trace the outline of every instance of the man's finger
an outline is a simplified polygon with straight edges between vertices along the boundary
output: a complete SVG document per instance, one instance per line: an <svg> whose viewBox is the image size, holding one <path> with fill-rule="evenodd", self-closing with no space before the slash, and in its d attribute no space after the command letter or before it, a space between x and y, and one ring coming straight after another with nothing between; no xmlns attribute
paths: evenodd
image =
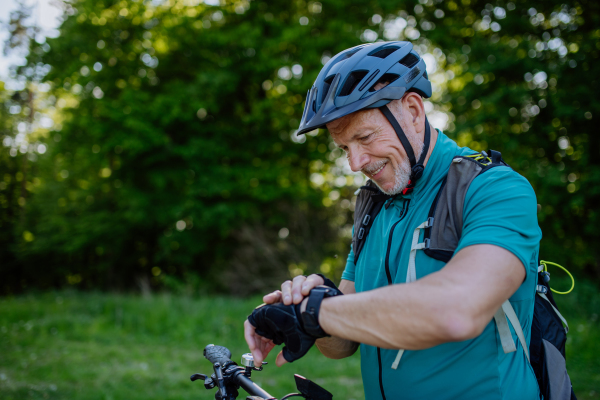
<svg viewBox="0 0 600 400"><path fill-rule="evenodd" d="M283 353L284 352L279 352L276 359L276 365L279 367L283 366L285 364L289 362L284 358Z"/></svg>
<svg viewBox="0 0 600 400"><path fill-rule="evenodd" d="M263 297L263 302L267 304L271 304L279 302L283 301L282 300L282 292L279 290L277 290L273 292L268 294Z"/></svg>
<svg viewBox="0 0 600 400"><path fill-rule="evenodd" d="M302 301L303 297L302 293L301 292L302 287L307 278L305 276L299 275L299 276L294 277L291 291L293 302L294 304L298 304Z"/></svg>
<svg viewBox="0 0 600 400"><path fill-rule="evenodd" d="M322 277L318 275L314 274L312 274L304 281L301 289L301 293L303 297L309 295L310 291L311 290L315 287L324 284L324 281Z"/></svg>
<svg viewBox="0 0 600 400"><path fill-rule="evenodd" d="M270 340L266 340L268 341L263 341L261 344L261 352L263 356L263 360L266 359L266 358L270 352L275 346L275 344Z"/></svg>
<svg viewBox="0 0 600 400"><path fill-rule="evenodd" d="M244 336L250 350L255 360L260 360L261 363L263 359L262 353L258 347L258 344L256 339L257 337L255 333L255 329L247 319L244 324Z"/></svg>
<svg viewBox="0 0 600 400"><path fill-rule="evenodd" d="M247 343L255 361L259 365L261 364L275 345L271 340L263 337L255 333L255 328L247 319L244 324L244 335Z"/></svg>
<svg viewBox="0 0 600 400"><path fill-rule="evenodd" d="M289 305L292 304L292 292L291 294L292 282L288 280L281 285L282 300L285 305Z"/></svg>
<svg viewBox="0 0 600 400"><path fill-rule="evenodd" d="M255 357L254 360L256 365L260 366L262 362L266 359L271 350L275 347L275 344L271 340L260 337L261 340L258 340L259 336L257 336L256 339L260 352L260 357L259 359Z"/></svg>

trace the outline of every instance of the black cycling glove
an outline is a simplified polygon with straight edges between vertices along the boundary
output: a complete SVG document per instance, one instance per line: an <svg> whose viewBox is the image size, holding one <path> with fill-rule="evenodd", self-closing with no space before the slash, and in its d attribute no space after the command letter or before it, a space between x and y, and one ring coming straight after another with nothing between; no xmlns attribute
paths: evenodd
<svg viewBox="0 0 600 400"><path fill-rule="evenodd" d="M302 326L300 315L300 305L291 305L287 306L282 303L275 303L277 304L263 305L256 308L248 318L249 322L256 328L256 333L261 336L271 339L277 346L285 342L285 346L282 351L284 357L288 362L292 362L304 356L312 346L317 338L305 332Z"/></svg>
<svg viewBox="0 0 600 400"><path fill-rule="evenodd" d="M306 354L318 338L329 336L318 326L318 309L323 298L330 297L343 294L336 288L320 286L312 290L309 296L307 310L301 316L300 309L300 304L287 306L282 303L258 306L248 318L249 322L255 327L257 334L272 340L277 345L283 344L287 345L282 350L284 358L289 362L293 362ZM304 327L306 321L309 325ZM314 307L308 307L312 303Z"/></svg>

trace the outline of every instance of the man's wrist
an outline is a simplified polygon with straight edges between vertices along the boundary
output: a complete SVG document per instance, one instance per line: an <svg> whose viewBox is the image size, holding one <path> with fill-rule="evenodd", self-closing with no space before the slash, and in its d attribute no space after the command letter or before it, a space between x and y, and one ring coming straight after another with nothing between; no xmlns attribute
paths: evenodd
<svg viewBox="0 0 600 400"><path fill-rule="evenodd" d="M308 297L305 297L302 301L300 307L300 311L301 313L305 312L307 303L308 301Z"/></svg>
<svg viewBox="0 0 600 400"><path fill-rule="evenodd" d="M319 338L329 336L322 328L319 322L320 310L322 303L326 298L344 294L338 289L325 286L319 286L312 289L309 295L306 299L306 302L303 301L300 306L300 310L301 318L304 330L313 337Z"/></svg>

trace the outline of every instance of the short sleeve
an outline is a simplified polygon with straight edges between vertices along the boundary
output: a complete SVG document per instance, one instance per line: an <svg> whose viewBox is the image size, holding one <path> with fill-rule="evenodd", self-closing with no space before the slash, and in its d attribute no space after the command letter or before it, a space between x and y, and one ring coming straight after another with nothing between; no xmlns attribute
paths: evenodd
<svg viewBox="0 0 600 400"><path fill-rule="evenodd" d="M541 233L537 219L537 202L534 190L526 179L508 167L495 167L474 179L469 188L465 197L463 220L463 230L456 252L470 245L481 244L493 244L508 250L521 260L528 276L532 273L536 273L531 266L532 256L538 252Z"/></svg>
<svg viewBox="0 0 600 400"><path fill-rule="evenodd" d="M355 280L355 271L354 254L353 250L352 245L349 253L344 271L342 275L342 279L354 282Z"/></svg>

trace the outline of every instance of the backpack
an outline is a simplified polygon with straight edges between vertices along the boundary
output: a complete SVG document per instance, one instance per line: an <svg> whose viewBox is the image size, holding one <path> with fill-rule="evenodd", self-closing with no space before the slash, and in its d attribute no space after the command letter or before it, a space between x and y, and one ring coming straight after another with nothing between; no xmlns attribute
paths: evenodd
<svg viewBox="0 0 600 400"><path fill-rule="evenodd" d="M540 265L538 269L538 279L531 332L530 346L528 347L518 318L510 302L506 300L495 314L494 318L503 349L506 354L517 350L510 331L509 322L512 326L535 373L540 392L545 400L576 400L566 368L565 359L565 345L568 326L566 321L560 313L552 295L548 281L549 274L544 271L544 266ZM503 160L499 151L488 151L465 156L455 156L450 164L447 176L444 180L431 206L427 220L416 228L413 237L407 273L406 283L416 280L415 261L416 252L421 249L430 257L447 263L452 257L462 234L464 200L470 184L476 177L497 166L508 166ZM366 185L359 189L355 209L352 245L355 265L358 260L373 222L387 199L392 197L381 192L370 179ZM404 351L400 350L391 368L396 369ZM419 243L420 230L424 230L423 242Z"/></svg>

